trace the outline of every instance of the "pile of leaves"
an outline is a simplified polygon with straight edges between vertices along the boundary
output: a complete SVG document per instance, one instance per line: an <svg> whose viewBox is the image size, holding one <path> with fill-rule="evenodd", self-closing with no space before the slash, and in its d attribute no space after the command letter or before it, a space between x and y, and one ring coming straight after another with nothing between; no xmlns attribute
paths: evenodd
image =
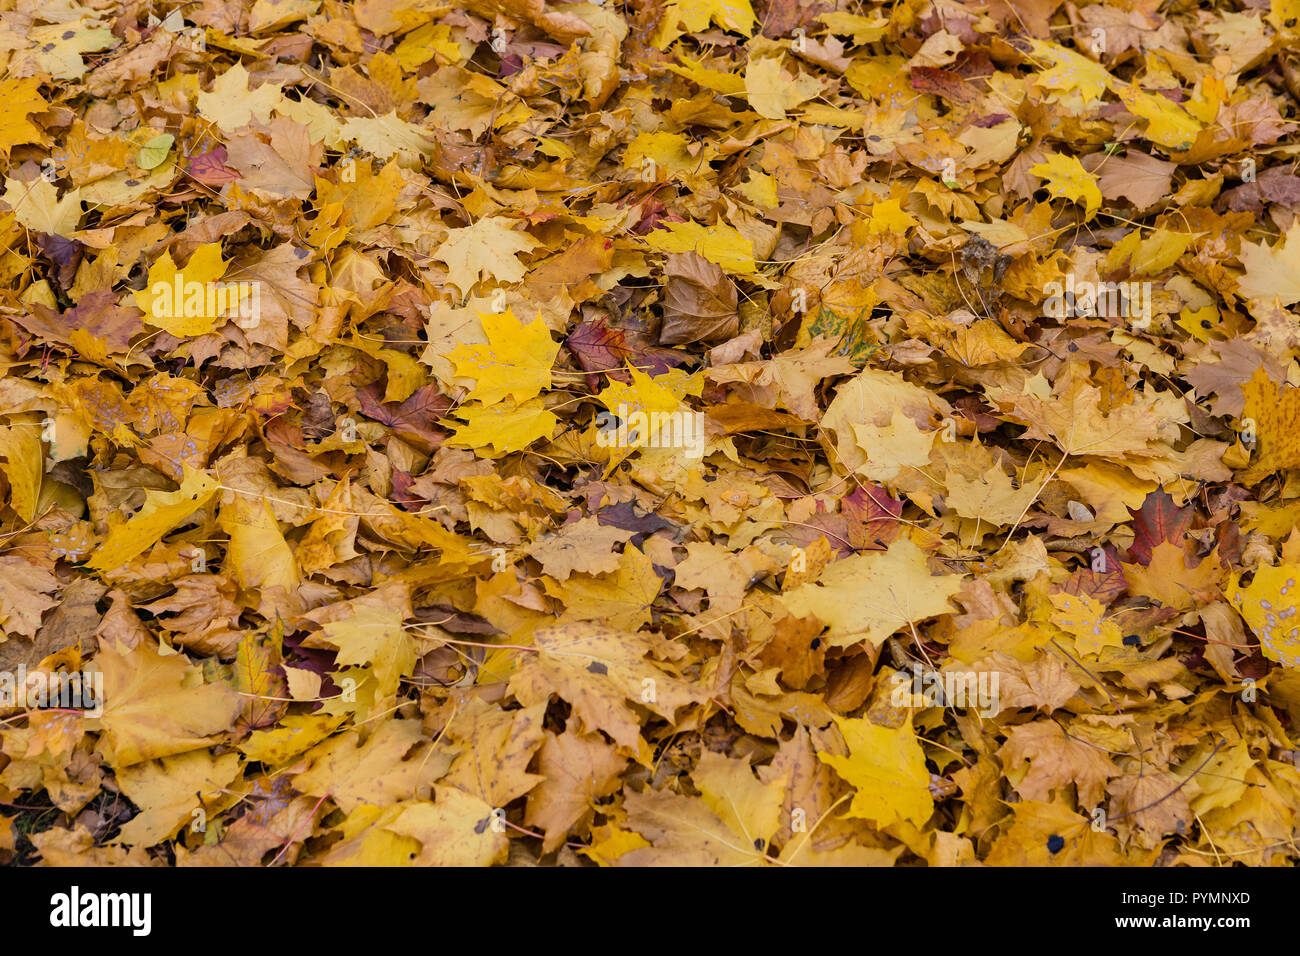
<svg viewBox="0 0 1300 956"><path fill-rule="evenodd" d="M1048 864L1283 865L1296 860L1300 699L1300 353L1299 0L892 0L603 0L357 0L13 0L0 15L0 360L0 672L100 674L103 712L15 705L0 711L0 860L25 864L240 865ZM168 289L236 283L259 303L251 322L201 302L178 312ZM1126 289L1104 309L1073 293L1085 286ZM966 680L978 701L931 692Z"/></svg>

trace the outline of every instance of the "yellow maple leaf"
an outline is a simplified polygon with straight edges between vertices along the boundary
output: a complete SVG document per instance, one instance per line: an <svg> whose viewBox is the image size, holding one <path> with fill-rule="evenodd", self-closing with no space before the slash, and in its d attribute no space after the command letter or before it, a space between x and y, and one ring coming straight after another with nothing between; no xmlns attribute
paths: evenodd
<svg viewBox="0 0 1300 956"><path fill-rule="evenodd" d="M1176 422L1186 420L1163 393L1134 391L1128 403L1111 409L1109 414L1102 413L1102 391L1089 382L1086 369L1074 363L1058 376L1051 396L1041 396L1032 392L1033 380L1025 385L1025 393L1013 395L992 388L1003 395L999 400L1012 403L1012 417L1030 425L1023 438L1051 440L1070 455L1091 455L1123 461L1127 456L1156 453L1178 436Z"/></svg>
<svg viewBox="0 0 1300 956"><path fill-rule="evenodd" d="M832 646L845 647L867 640L878 646L895 631L927 618L953 612L948 599L961 588L962 574L931 575L923 551L909 539L901 538L892 543L887 551L856 554L828 564L816 583L803 584L779 598L793 616L800 617L814 616L830 626L828 641Z"/></svg>
<svg viewBox="0 0 1300 956"><path fill-rule="evenodd" d="M1264 17L1279 33L1296 34L1300 29L1300 0L1270 0L1270 12Z"/></svg>
<svg viewBox="0 0 1300 956"><path fill-rule="evenodd" d="M50 106L39 94L40 80L36 77L21 78L7 77L0 80L0 102L4 102L4 109L0 117L0 150L7 156L13 146L28 143L44 143L45 135L41 129L30 121L29 116L50 110Z"/></svg>
<svg viewBox="0 0 1300 956"><path fill-rule="evenodd" d="M107 537L86 562L86 567L100 571L116 569L145 551L199 509L205 506L218 489L218 483L205 474L183 464L184 478L177 491L168 493L149 490L145 492L145 504L138 513L124 523L111 527Z"/></svg>
<svg viewBox="0 0 1300 956"><path fill-rule="evenodd" d="M697 32L706 29L710 22L716 23L719 27L749 36L758 22L749 0L671 0L664 8L658 29L654 36L654 43L660 50L664 49L684 31Z"/></svg>
<svg viewBox="0 0 1300 956"><path fill-rule="evenodd" d="M1259 566L1249 586L1241 587L1237 575L1224 592L1259 639L1264 656L1289 668L1300 669L1300 565L1284 563L1275 567Z"/></svg>
<svg viewBox="0 0 1300 956"><path fill-rule="evenodd" d="M1091 821L1074 810L1072 801L1058 794L1054 803L1026 799L1011 805L1013 819L992 846L986 861L995 866L1043 866L1119 865L1127 862L1120 852L1118 839L1108 831L1098 832L1090 825Z"/></svg>
<svg viewBox="0 0 1300 956"><path fill-rule="evenodd" d="M505 834L483 825L493 817L494 808L472 795L451 786L434 785L435 802L408 801L393 808L401 810L386 829L419 841L421 851L409 864L417 866L452 867L483 866L506 862L510 843Z"/></svg>
<svg viewBox="0 0 1300 956"><path fill-rule="evenodd" d="M1146 138L1152 142L1170 149L1183 150L1191 148L1204 125L1186 112L1182 107L1163 95L1146 93L1133 87L1126 87L1119 90L1119 94L1129 112L1147 121Z"/></svg>
<svg viewBox="0 0 1300 956"><path fill-rule="evenodd" d="M678 133L659 132L655 133L641 133L627 146L623 156L623 166L638 171L652 170L657 174L659 168L671 175L687 173L701 169L706 162L706 158L693 156L687 149L693 142L687 137Z"/></svg>
<svg viewBox="0 0 1300 956"><path fill-rule="evenodd" d="M315 142L320 142L332 149L339 149L346 143L342 135L342 125L334 112L324 105L309 98L295 100L281 95L274 105L274 113L289 118L307 127L310 139Z"/></svg>
<svg viewBox="0 0 1300 956"><path fill-rule="evenodd" d="M480 73L456 67L448 67L426 77L419 84L419 99L432 108L432 117L440 128L452 130L464 130L476 138L492 128L498 128L525 120L531 113L530 109L511 94L505 86Z"/></svg>
<svg viewBox="0 0 1300 956"><path fill-rule="evenodd" d="M1287 34L1293 36L1300 32L1300 0L1270 0L1269 7L1269 13L1264 17L1279 34Z"/></svg>
<svg viewBox="0 0 1300 956"><path fill-rule="evenodd" d="M288 593L295 592L300 582L300 575L291 549L285 539L265 496L255 496L241 492L232 494L229 501L222 506L220 517L222 529L230 536L226 554L226 571L234 577L243 588L261 592L276 588Z"/></svg>
<svg viewBox="0 0 1300 956"><path fill-rule="evenodd" d="M235 314L244 293L243 285L236 283L221 287L220 302L216 296L217 282L226 272L229 264L221 259L221 243L207 243L196 249L183 268L178 269L168 250L151 266L145 289L133 293L136 304L145 314L144 321L179 338L209 334Z"/></svg>
<svg viewBox="0 0 1300 956"><path fill-rule="evenodd" d="M560 347L551 337L547 327L540 317L525 325L508 310L503 313L477 313L488 340L488 345L472 344L459 346L446 357L456 365L456 376L475 380L470 395L471 399L490 405L511 397L519 404L535 397L543 390L550 387L552 366Z"/></svg>
<svg viewBox="0 0 1300 956"><path fill-rule="evenodd" d="M1049 596L1055 612L1050 615L1050 622L1075 638L1075 647L1082 654L1097 655L1106 647L1116 648L1122 646L1123 636L1118 626L1112 621L1104 619L1104 608L1099 601L1087 595L1058 592Z"/></svg>
<svg viewBox="0 0 1300 956"><path fill-rule="evenodd" d="M81 54L103 50L121 42L110 29L96 25L96 21L83 19L72 21L61 22L31 29L27 38L34 46L27 54L41 70L56 79L78 79L85 75L87 66Z"/></svg>
<svg viewBox="0 0 1300 956"><path fill-rule="evenodd" d="M1165 606L1185 610L1210 602L1217 597L1221 573L1217 553L1213 552L1190 568L1186 565L1183 546L1165 541L1153 548L1150 563L1146 566L1122 563L1121 567L1131 595L1149 597Z"/></svg>
<svg viewBox="0 0 1300 956"><path fill-rule="evenodd" d="M989 523L993 526L1013 524L1021 518L1036 497L1039 487L1032 484L1014 488L1010 478L997 463L991 463L984 473L969 479L954 471L949 471L945 480L947 491L945 502L959 515Z"/></svg>
<svg viewBox="0 0 1300 956"><path fill-rule="evenodd" d="M336 483L328 498L318 510L318 515L308 528L307 533L294 545L294 556L301 572L308 575L358 556L354 545L358 522L352 504L351 485L347 475Z"/></svg>
<svg viewBox="0 0 1300 956"><path fill-rule="evenodd" d="M210 811L229 801L227 788L239 774L241 763L238 753L228 752L216 757L207 752L191 752L117 769L115 778L120 788L141 811L123 826L116 840L127 845L152 846L172 837L183 826L192 822L196 802Z"/></svg>
<svg viewBox="0 0 1300 956"><path fill-rule="evenodd" d="M849 719L835 715L835 721L849 749L848 757L818 751L818 758L829 765L856 790L846 815L871 820L882 828L904 820L921 827L933 813L933 800L929 791L930 775L926 767L925 758L909 720L894 728L878 726L867 719Z"/></svg>
<svg viewBox="0 0 1300 956"><path fill-rule="evenodd" d="M336 184L317 176L315 180L317 202L322 211L332 205L338 204L347 217L337 217L356 230L367 230L379 225L389 218L396 209L396 197L405 184L397 164L387 163L377 172L373 171L373 164L368 161L355 161L347 178Z"/></svg>
<svg viewBox="0 0 1300 956"><path fill-rule="evenodd" d="M362 805L386 807L412 797L425 797L451 764L452 755L436 748L418 720L391 719L378 722L363 744L361 730L352 729L330 738L312 750L302 760L310 762L306 769L292 777L294 787L301 792L320 797L328 795L348 814Z"/></svg>
<svg viewBox="0 0 1300 956"><path fill-rule="evenodd" d="M1111 87L1114 78L1098 63L1060 45L1031 38L1032 51L1035 57L1046 62L1049 66L1034 78L1035 84L1045 90L1078 91L1086 105L1100 99L1105 91Z"/></svg>
<svg viewBox="0 0 1300 956"><path fill-rule="evenodd" d="M761 778L756 777L748 761L731 759L709 751L701 754L700 762L692 773L694 784L701 792L703 800L735 833L749 837L751 845L756 837L761 837L765 844L779 828L781 807L784 796L784 780L773 766L759 771Z"/></svg>
<svg viewBox="0 0 1300 956"><path fill-rule="evenodd" d="M295 21L305 19L315 13L320 5L320 0L256 0L249 15L249 31L255 34L279 28Z"/></svg>
<svg viewBox="0 0 1300 956"><path fill-rule="evenodd" d="M651 558L630 543L624 548L617 571L599 575L573 574L564 584L543 577L543 584L548 594L567 606L561 621L595 621L632 632L650 620L651 607L664 584L655 571Z"/></svg>
<svg viewBox="0 0 1300 956"><path fill-rule="evenodd" d="M1083 203L1085 207L1085 221L1093 216L1101 206L1102 196L1094 176L1085 169L1077 158L1060 153L1054 153L1045 161L1037 164L1028 170L1032 174L1047 179L1046 187L1051 195Z"/></svg>
<svg viewBox="0 0 1300 956"><path fill-rule="evenodd" d="M1261 365L1242 387L1244 399L1241 421L1243 435L1254 439L1249 468L1240 476L1242 482L1250 486L1272 472L1300 466L1300 431L1295 426L1300 417L1300 390L1285 383L1275 384ZM1252 442L1246 441L1247 448Z"/></svg>
<svg viewBox="0 0 1300 956"><path fill-rule="evenodd" d="M625 800L629 826L649 842L649 846L630 850L617 859L615 865L637 867L671 865L684 866L740 867L763 866L768 862L765 837L747 838L740 832L735 832L702 799L692 799L668 790L647 789L641 793L629 793Z"/></svg>
<svg viewBox="0 0 1300 956"><path fill-rule="evenodd" d="M1159 228L1143 239L1143 229L1135 229L1114 245L1104 260L1107 271L1116 271L1128 260L1131 276L1155 275L1171 267L1196 240L1198 235Z"/></svg>
<svg viewBox="0 0 1300 956"><path fill-rule="evenodd" d="M364 803L352 811L332 832L340 837L319 860L321 866L354 866L389 867L412 866L422 845L418 839L394 831L390 826L405 809L426 801L409 801L382 809Z"/></svg>
<svg viewBox="0 0 1300 956"><path fill-rule="evenodd" d="M821 92L821 83L814 77L801 73L792 76L781 69L780 60L768 57L750 61L745 73L745 91L751 107L761 116L771 119L785 119L788 111Z"/></svg>
<svg viewBox="0 0 1300 956"><path fill-rule="evenodd" d="M1202 77L1192 98L1183 102L1182 106L1195 120L1203 125L1208 125L1216 119L1220 110L1228 95L1226 85L1221 77L1212 73L1207 73Z"/></svg>
<svg viewBox="0 0 1300 956"><path fill-rule="evenodd" d="M75 230L82 214L80 189L72 189L59 198L57 188L45 179L39 177L29 182L5 179L6 190L0 199L11 208L17 221L22 225L37 232L66 237Z"/></svg>
<svg viewBox="0 0 1300 956"><path fill-rule="evenodd" d="M891 482L905 471L922 468L928 463L937 432L919 429L912 418L899 409L894 409L890 423L884 426L868 423L854 423L852 427L858 446L866 456L866 461L855 471L874 481Z"/></svg>
<svg viewBox="0 0 1300 956"><path fill-rule="evenodd" d="M678 410L681 406L683 397L688 394L699 395L702 383L697 377L682 375L677 369L654 378L633 367L629 369L630 383L613 380L596 396L609 410L616 412L622 407L630 411L658 412Z"/></svg>
<svg viewBox="0 0 1300 956"><path fill-rule="evenodd" d="M397 159L405 164L414 164L422 155L432 152L437 146L423 127L400 119L394 110L378 117L352 117L341 124L339 135L342 140L357 143L361 148L383 160Z"/></svg>
<svg viewBox="0 0 1300 956"><path fill-rule="evenodd" d="M447 731L447 741L459 754L441 782L483 799L489 806L504 806L540 784L542 775L528 772L527 768L546 737L542 725L547 703L541 702L532 706L509 711L471 705Z"/></svg>
<svg viewBox="0 0 1300 956"><path fill-rule="evenodd" d="M308 614L308 618L322 625L320 631L313 632L303 644L308 647L329 647L337 650L336 663L343 666L370 666L378 684L377 694L384 699L395 693L403 676L410 674L418 658L415 640L402 623L410 613L409 588L403 583L391 583L351 601L326 606Z"/></svg>
<svg viewBox="0 0 1300 956"><path fill-rule="evenodd" d="M463 60L459 44L452 38L451 27L446 24L425 23L406 35L394 50L393 55L404 70L412 71L436 56L443 62L455 64Z"/></svg>
<svg viewBox="0 0 1300 956"><path fill-rule="evenodd" d="M866 225L870 234L890 233L902 236L912 227L918 225L918 220L901 209L901 201L898 196L872 204L870 211L870 219Z"/></svg>
<svg viewBox="0 0 1300 956"><path fill-rule="evenodd" d="M706 750L691 775L702 796L696 801L670 792L647 790L641 798L627 802L629 824L652 841L653 849L633 849L618 865L657 865L763 866L772 862L767 854L772 839L780 827L780 814L790 772L788 767L783 771L774 765L757 769L758 777L748 760L728 758Z"/></svg>
<svg viewBox="0 0 1300 956"><path fill-rule="evenodd" d="M32 521L36 515L44 470L44 451L41 444L39 427L34 423L17 423L9 427L0 427L0 455L6 460L0 467L9 483L10 491L10 506L26 521Z"/></svg>
<svg viewBox="0 0 1300 956"><path fill-rule="evenodd" d="M1234 741L1227 746L1214 746L1224 741L1222 736L1216 742L1214 732L1217 728L1210 726L1202 737L1200 744L1185 757L1180 766L1176 765L1172 768L1179 777L1188 781L1187 796L1192 809L1199 815L1235 806L1251 787L1245 778L1254 769L1254 760L1244 740L1223 736ZM1200 769L1201 773L1191 774L1194 769Z"/></svg>
<svg viewBox="0 0 1300 956"><path fill-rule="evenodd" d="M122 645L102 646L95 658L103 674L104 704L99 749L111 766L117 768L208 747L216 741L214 736L230 728L242 704L228 683L204 683L202 669L191 665L184 655L162 655L150 639L129 650Z"/></svg>
<svg viewBox="0 0 1300 956"><path fill-rule="evenodd" d="M1279 307L1291 305L1300 301L1300 222L1293 222L1283 240L1273 247L1265 243L1256 244L1243 241L1238 257L1247 271L1238 281L1238 293L1247 300L1249 309L1256 318L1265 318Z"/></svg>
<svg viewBox="0 0 1300 956"><path fill-rule="evenodd" d="M632 851L649 847L650 843L638 833L628 830L623 830L611 824L606 824L600 827L593 827L593 842L585 849L578 851L603 867L616 865L620 858Z"/></svg>
<svg viewBox="0 0 1300 956"><path fill-rule="evenodd" d="M306 751L328 737L343 721L342 717L325 714L312 715L303 714L285 716L276 726L256 730L245 740L237 745L248 760L263 763L269 767L282 765L291 758ZM295 668L285 668L289 672Z"/></svg>
<svg viewBox="0 0 1300 956"><path fill-rule="evenodd" d="M665 64L669 70L690 80L702 87L727 96L740 95L745 92L745 78L733 73L707 68L698 61L679 53L680 66L675 64Z"/></svg>
<svg viewBox="0 0 1300 956"><path fill-rule="evenodd" d="M387 367L386 384L383 402L403 402L428 381L427 371L411 356L393 349L383 347L383 342L355 334L346 343L352 347L384 363Z"/></svg>
<svg viewBox="0 0 1300 956"><path fill-rule="evenodd" d="M857 469L867 461L867 456L854 436L853 429L857 424L865 422L880 426L887 426L892 409L900 410L916 421L923 421L935 414L945 417L951 410L947 403L935 393L908 382L900 373L877 368L868 365L852 379L839 385L834 398L821 419L822 431L829 434L823 437L823 443L832 454L832 460L847 469Z"/></svg>
<svg viewBox="0 0 1300 956"><path fill-rule="evenodd" d="M214 122L225 133L232 133L246 126L254 120L263 123L269 122L271 112L283 99L281 88L274 83L266 83L251 92L248 88L249 74L240 62L233 66L214 81L211 92L200 91L197 95L198 112L205 118Z"/></svg>
<svg viewBox="0 0 1300 956"><path fill-rule="evenodd" d="M1139 508L1147 495L1158 487L1157 482L1135 478L1126 468L1093 460L1081 468L1064 468L1057 474L1081 495L1081 500L1095 511L1097 520L1116 523L1129 521L1129 511Z"/></svg>
<svg viewBox="0 0 1300 956"><path fill-rule="evenodd" d="M668 223L666 229L657 229L646 235L645 240L649 246L657 251L673 253L695 252L725 269L736 273L753 273L756 269L752 242L739 233L734 227L721 223L708 227L692 221Z"/></svg>
<svg viewBox="0 0 1300 956"><path fill-rule="evenodd" d="M610 458L605 470L606 477L622 462L641 449L659 443L658 425L666 421L672 426L694 424L683 417L696 414L681 400L687 394L699 395L702 383L697 376L685 376L677 369L657 377L652 377L635 368L629 368L630 383L613 380L596 396L614 416L598 416L593 426L599 430L604 425L604 434L597 434L597 446L608 448ZM673 430L673 437L703 441L703 433L686 435L686 427ZM679 416L670 420L663 416Z"/></svg>
<svg viewBox="0 0 1300 956"><path fill-rule="evenodd" d="M1052 792L1074 784L1081 808L1095 807L1103 796L1107 780L1117 775L1118 769L1111 760L1093 741L1071 734L1054 721L1041 721L1009 728L1006 741L998 755L1017 791L1023 799L1049 799Z"/></svg>
<svg viewBox="0 0 1300 956"><path fill-rule="evenodd" d="M559 422L558 417L546 409L539 398L517 404L502 401L492 405L476 404L459 408L456 413L468 423L456 427L452 438L445 443L455 447L466 447L480 450L489 449L496 455L521 450L539 439L550 438Z"/></svg>
<svg viewBox="0 0 1300 956"><path fill-rule="evenodd" d="M881 16L868 17L841 11L834 11L819 14L816 19L825 24L831 33L851 36L855 45L861 45L881 39L889 29L889 20Z"/></svg>
<svg viewBox="0 0 1300 956"><path fill-rule="evenodd" d="M525 657L510 680L510 691L525 706L546 702L553 692L571 703L584 728L604 730L618 744L636 754L640 741L640 722L629 702L635 701L672 723L677 710L706 696L702 690L646 658L651 646L647 636L595 623L577 622L539 629L532 644L538 651ZM644 693L646 679L651 681L656 692L651 696Z"/></svg>
<svg viewBox="0 0 1300 956"><path fill-rule="evenodd" d="M534 250L539 244L532 236L512 228L508 221L500 217L485 217L468 227L449 230L448 238L434 250L432 257L447 264L451 281L464 297L482 278L491 278L503 284L516 283L523 279L526 271L516 256Z"/></svg>

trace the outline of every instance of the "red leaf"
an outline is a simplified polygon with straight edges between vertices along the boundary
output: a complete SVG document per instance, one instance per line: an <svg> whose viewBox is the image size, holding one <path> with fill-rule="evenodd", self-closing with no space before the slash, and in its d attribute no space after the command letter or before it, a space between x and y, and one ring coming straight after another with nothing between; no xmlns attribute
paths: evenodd
<svg viewBox="0 0 1300 956"><path fill-rule="evenodd" d="M669 369L683 364L684 358L672 350L659 348L647 342L641 341L641 337L624 329L610 326L602 316L580 322L566 339L566 344L578 360L587 375L588 386L594 391L600 387L599 372L612 372L619 381L628 381L626 374L617 372L629 363L650 376L662 374Z"/></svg>
<svg viewBox="0 0 1300 956"><path fill-rule="evenodd" d="M912 88L918 92L936 94L952 103L963 104L972 102L980 96L978 90L955 73L939 68L917 66L910 69L910 80Z"/></svg>
<svg viewBox="0 0 1300 956"><path fill-rule="evenodd" d="M1149 565L1154 548L1165 541L1182 545L1193 518L1193 510L1190 505L1182 508L1177 507L1170 496L1160 488L1148 495L1138 512L1128 509L1132 517L1135 536L1129 551L1130 558L1143 566Z"/></svg>
<svg viewBox="0 0 1300 956"><path fill-rule="evenodd" d="M452 402L433 385L421 387L402 403L384 403L380 401L382 393L379 382L375 382L358 391L361 412L368 417L391 427L402 437L416 445L423 451L428 452L441 445L447 433L435 427L433 423L451 409Z"/></svg>
<svg viewBox="0 0 1300 956"><path fill-rule="evenodd" d="M805 525L790 527L790 536L801 546L807 546L823 534L838 553L847 554L865 550L884 550L899 534L903 503L876 485L863 485L841 498L839 514L818 513L809 518Z"/></svg>
<svg viewBox="0 0 1300 956"><path fill-rule="evenodd" d="M1108 544L1102 547L1105 559L1104 569L1099 571L1093 569L1091 551L1083 556L1084 566L1074 571L1061 589L1064 593L1091 597L1104 605L1108 605L1125 591L1127 583L1120 569L1120 561L1118 553L1113 545Z"/></svg>
<svg viewBox="0 0 1300 956"><path fill-rule="evenodd" d="M394 469L392 473L393 499L408 509L418 509L428 503L428 499L409 492L415 480L410 473L399 469Z"/></svg>
<svg viewBox="0 0 1300 956"><path fill-rule="evenodd" d="M218 146L204 153L191 155L188 160L187 171L191 177L205 184L220 186L241 179L240 174L224 165L228 153L224 146Z"/></svg>

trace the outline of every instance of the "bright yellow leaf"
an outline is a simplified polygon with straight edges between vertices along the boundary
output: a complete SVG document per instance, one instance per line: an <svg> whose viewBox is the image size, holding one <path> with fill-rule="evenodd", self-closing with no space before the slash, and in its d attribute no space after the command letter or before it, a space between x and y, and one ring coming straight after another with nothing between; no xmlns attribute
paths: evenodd
<svg viewBox="0 0 1300 956"><path fill-rule="evenodd" d="M107 537L86 562L86 566L92 570L105 571L116 569L148 549L174 528L207 504L218 489L218 483L202 472L183 465L184 479L176 492L145 491L145 505L129 520L111 528Z"/></svg>
<svg viewBox="0 0 1300 956"><path fill-rule="evenodd" d="M712 226L705 226L695 222L677 222L668 224L666 229L655 229L644 238L651 248L658 251L672 253L695 252L725 269L740 273L752 273L756 269L752 242L740 234L734 227L720 223Z"/></svg>
<svg viewBox="0 0 1300 956"><path fill-rule="evenodd" d="M42 143L45 139L45 133L28 119L31 115L45 112L51 108L39 94L40 80L37 76L20 78L7 77L0 80L0 102L4 102L4 109L0 114L0 150L7 156L13 146L28 143Z"/></svg>
<svg viewBox="0 0 1300 956"><path fill-rule="evenodd" d="M1132 87L1125 87L1118 91L1128 111L1148 122L1144 137L1157 144L1170 149L1181 150L1189 149L1194 143L1203 125L1169 98L1159 94L1149 94Z"/></svg>
<svg viewBox="0 0 1300 956"><path fill-rule="evenodd" d="M821 752L816 755L857 790L846 814L874 822L878 827L886 827L905 820L919 827L933 814L933 800L929 790L930 774L926 767L925 758L909 720L894 729L879 726L866 719L847 719L836 715L835 720L849 749L848 757Z"/></svg>
<svg viewBox="0 0 1300 956"><path fill-rule="evenodd" d="M179 338L209 334L235 315L245 289L240 283L218 284L229 266L221 257L221 244L216 242L203 245L196 249L183 268L178 269L168 250L151 267L145 288L134 293L136 305L145 313L144 321Z"/></svg>
<svg viewBox="0 0 1300 956"><path fill-rule="evenodd" d="M1300 565L1283 563L1275 567L1263 566L1258 567L1249 586L1243 588L1235 578L1225 593L1260 641L1264 656L1289 668L1300 669Z"/></svg>
<svg viewBox="0 0 1300 956"><path fill-rule="evenodd" d="M478 449L490 449L497 455L522 450L537 440L551 437L560 420L553 413L545 409L540 399L534 399L518 405L502 401L492 405L478 404L460 407L456 413L468 422L456 428L452 439L447 440L448 445Z"/></svg>
<svg viewBox="0 0 1300 956"><path fill-rule="evenodd" d="M456 365L456 376L475 380L469 397L490 406L510 396L517 403L524 403L551 386L551 370L560 346L551 337L547 327L539 317L526 326L508 310L503 313L478 313L479 319L488 339L488 345L460 345L447 356Z"/></svg>
<svg viewBox="0 0 1300 956"><path fill-rule="evenodd" d="M1101 206L1102 195L1094 176L1085 169L1077 158L1060 153L1054 153L1046 160L1030 168L1029 173L1047 179L1046 187L1051 195L1083 203L1085 207L1085 221L1093 216Z"/></svg>

